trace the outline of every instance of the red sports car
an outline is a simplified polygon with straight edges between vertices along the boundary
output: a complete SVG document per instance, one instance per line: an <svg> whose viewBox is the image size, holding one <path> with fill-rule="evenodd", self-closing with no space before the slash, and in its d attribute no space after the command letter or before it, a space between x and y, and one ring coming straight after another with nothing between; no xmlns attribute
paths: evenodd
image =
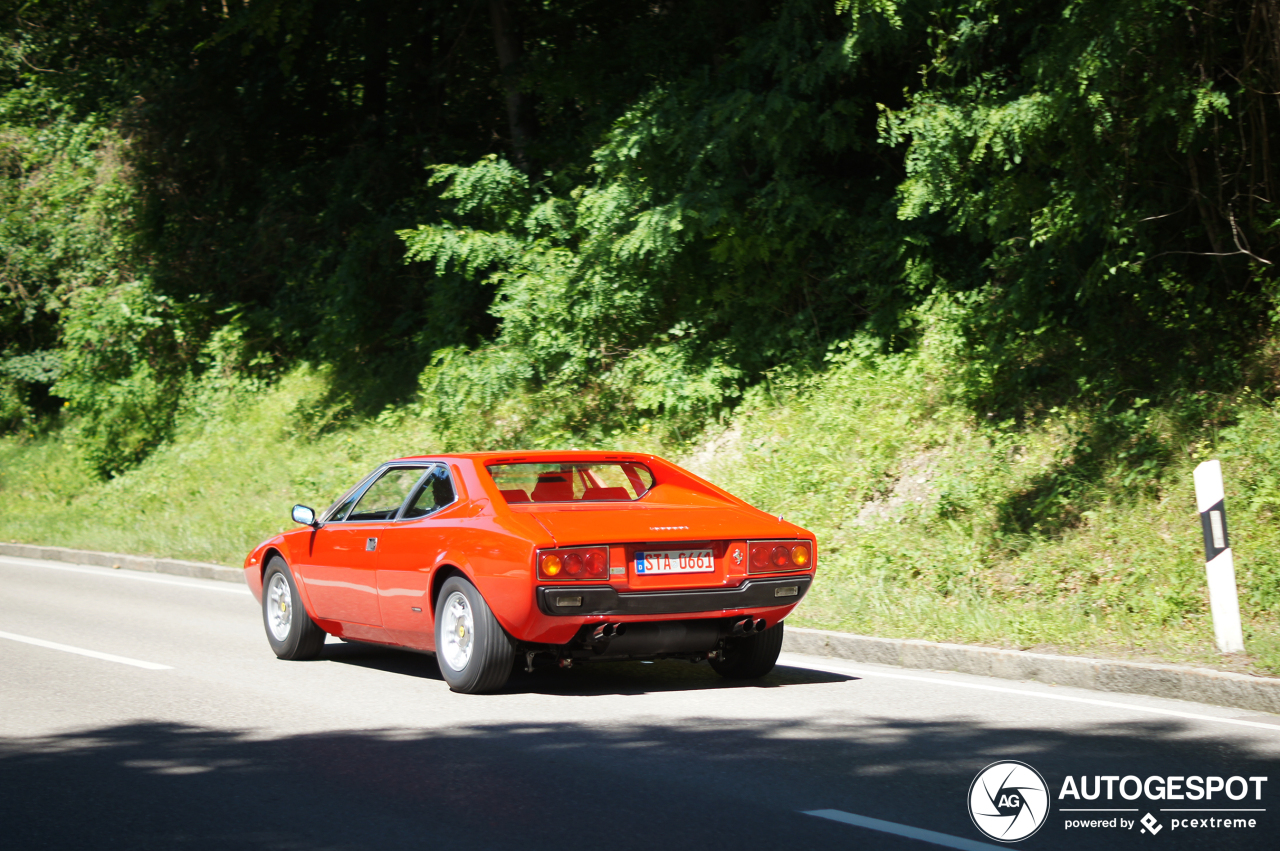
<svg viewBox="0 0 1280 851"><path fill-rule="evenodd" d="M708 661L724 677L755 678L771 670L781 649L784 619L807 592L816 568L816 540L810 531L759 510L693 474L650 454L540 451L409 457L387 462L356 484L319 516L307 506L295 506L291 518L305 527L274 536L251 551L245 562L247 584L261 602L268 641L279 658L304 659L318 656L327 634L436 653L443 678L455 692L478 693L501 688L517 664L553 663L565 667L582 660L677 658Z"/></svg>

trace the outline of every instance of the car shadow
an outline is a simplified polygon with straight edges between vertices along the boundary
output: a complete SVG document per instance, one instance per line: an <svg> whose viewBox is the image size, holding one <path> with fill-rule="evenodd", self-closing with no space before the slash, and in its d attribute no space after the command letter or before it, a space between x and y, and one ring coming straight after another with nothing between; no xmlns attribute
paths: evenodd
<svg viewBox="0 0 1280 851"><path fill-rule="evenodd" d="M778 665L766 676L751 680L731 680L720 676L707 664L681 660L580 662L567 669L539 664L532 673L525 670L520 662L501 693L588 696L628 695L713 689L776 688L789 686L838 683L860 679L849 675ZM325 645L320 660L402 676L443 681L438 664L433 654L357 642Z"/></svg>
<svg viewBox="0 0 1280 851"><path fill-rule="evenodd" d="M682 660L659 660L651 662L629 662L617 661L580 663L569 669L536 669L531 673L521 670L515 672L503 691L568 696L636 695L653 693L719 689L752 689L845 682L858 678L845 675L779 665L764 677L750 680L733 680L722 677L704 663L692 663Z"/></svg>
<svg viewBox="0 0 1280 851"><path fill-rule="evenodd" d="M374 644L343 640L343 643L330 643L325 645L317 662L330 662L403 676L443 681L434 654Z"/></svg>

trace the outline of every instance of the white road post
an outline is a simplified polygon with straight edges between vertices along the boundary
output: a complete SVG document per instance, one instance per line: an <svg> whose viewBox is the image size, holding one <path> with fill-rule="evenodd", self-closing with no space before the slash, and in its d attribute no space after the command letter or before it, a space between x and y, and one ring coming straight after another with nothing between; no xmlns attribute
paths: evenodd
<svg viewBox="0 0 1280 851"><path fill-rule="evenodd" d="M1232 551L1229 545L1224 502L1224 489L1220 463L1214 460L1202 463L1195 469L1194 476L1197 504L1202 523L1211 612L1217 645L1222 653L1242 652L1244 647Z"/></svg>

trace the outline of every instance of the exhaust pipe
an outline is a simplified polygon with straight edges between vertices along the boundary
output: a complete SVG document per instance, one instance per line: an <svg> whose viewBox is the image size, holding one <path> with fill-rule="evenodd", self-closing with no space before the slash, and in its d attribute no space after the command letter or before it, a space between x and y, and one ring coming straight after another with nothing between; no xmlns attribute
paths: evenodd
<svg viewBox="0 0 1280 851"><path fill-rule="evenodd" d="M734 638L750 636L765 630L767 625L764 619L755 619L751 617L746 617L738 620L733 623L730 629L729 636Z"/></svg>
<svg viewBox="0 0 1280 851"><path fill-rule="evenodd" d="M597 642L606 641L612 638L622 636L626 630L626 624L622 623L613 624L609 623L605 623L598 626L592 633L592 641Z"/></svg>

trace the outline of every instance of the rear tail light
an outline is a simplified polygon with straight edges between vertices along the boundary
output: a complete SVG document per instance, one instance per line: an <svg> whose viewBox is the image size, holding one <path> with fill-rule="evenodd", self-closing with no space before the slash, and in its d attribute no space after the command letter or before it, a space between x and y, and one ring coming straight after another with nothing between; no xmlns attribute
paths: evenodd
<svg viewBox="0 0 1280 851"><path fill-rule="evenodd" d="M573 578L581 578L584 574L584 565L582 555L576 552L573 552L563 555L564 575Z"/></svg>
<svg viewBox="0 0 1280 851"><path fill-rule="evenodd" d="M749 573L806 570L813 563L810 543L799 541L758 541L750 543Z"/></svg>
<svg viewBox="0 0 1280 851"><path fill-rule="evenodd" d="M537 564L538 578L546 580L607 580L609 573L608 549L604 547L579 547L539 551L537 555Z"/></svg>
<svg viewBox="0 0 1280 851"><path fill-rule="evenodd" d="M755 572L766 571L770 569L770 561L771 547L766 544L756 544L751 546L750 571Z"/></svg>

